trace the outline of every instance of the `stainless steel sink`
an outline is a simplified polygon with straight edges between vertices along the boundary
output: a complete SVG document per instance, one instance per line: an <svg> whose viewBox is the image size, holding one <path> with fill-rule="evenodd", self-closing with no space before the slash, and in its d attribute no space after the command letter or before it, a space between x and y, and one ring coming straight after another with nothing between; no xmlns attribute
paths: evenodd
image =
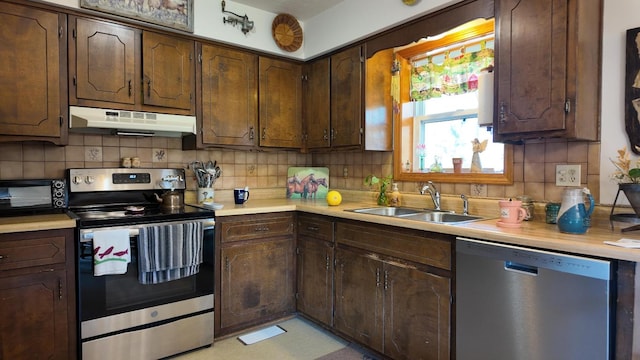
<svg viewBox="0 0 640 360"><path fill-rule="evenodd" d="M442 210L437 210L423 209L404 207L370 207L368 208L363 208L348 210L353 212L365 214L403 218L403 219L427 222L442 223L458 223L484 219L482 217L469 215L456 214L450 211Z"/></svg>
<svg viewBox="0 0 640 360"><path fill-rule="evenodd" d="M399 207L372 207L370 208L363 208L351 210L352 211L358 213L370 214L374 215L391 216L396 217L417 214L425 210L413 208Z"/></svg>
<svg viewBox="0 0 640 360"><path fill-rule="evenodd" d="M483 218L478 216L466 215L452 213L434 212L425 212L423 213L418 213L406 216L402 218L409 220L413 220L429 222L446 223L456 223L472 221L477 220L482 220Z"/></svg>

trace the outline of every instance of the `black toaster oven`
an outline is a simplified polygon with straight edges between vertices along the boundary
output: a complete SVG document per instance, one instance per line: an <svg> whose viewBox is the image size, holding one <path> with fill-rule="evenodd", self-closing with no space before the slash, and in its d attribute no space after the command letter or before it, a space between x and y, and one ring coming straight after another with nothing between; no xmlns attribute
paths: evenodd
<svg viewBox="0 0 640 360"><path fill-rule="evenodd" d="M64 179L37 179L33 180L0 180L0 217L60 213L65 212L68 206L67 202L68 196L66 182Z"/></svg>

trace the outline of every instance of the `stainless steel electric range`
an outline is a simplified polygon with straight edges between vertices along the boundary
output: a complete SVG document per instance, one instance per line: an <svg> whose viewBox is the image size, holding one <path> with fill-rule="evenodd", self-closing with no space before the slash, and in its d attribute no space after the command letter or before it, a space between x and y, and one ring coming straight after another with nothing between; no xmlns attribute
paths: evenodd
<svg viewBox="0 0 640 360"><path fill-rule="evenodd" d="M112 168L108 169L67 169L67 180L69 187L69 210L77 220L77 263L80 357L86 359L157 359L198 348L213 344L214 232L214 211L181 204L168 207L160 202L168 190L183 199L185 187L185 173L183 169Z"/></svg>

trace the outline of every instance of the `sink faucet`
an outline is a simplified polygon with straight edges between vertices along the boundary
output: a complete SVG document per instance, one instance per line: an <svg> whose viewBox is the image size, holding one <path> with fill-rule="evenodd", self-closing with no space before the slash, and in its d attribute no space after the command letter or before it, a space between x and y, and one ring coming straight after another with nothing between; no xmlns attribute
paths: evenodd
<svg viewBox="0 0 640 360"><path fill-rule="evenodd" d="M435 210L440 210L440 194L438 190L436 188L432 181L428 181L428 183L424 185L420 191L420 194L424 195L425 193L429 193L431 197L434 204Z"/></svg>
<svg viewBox="0 0 640 360"><path fill-rule="evenodd" d="M461 198L463 201L463 215L468 215L468 197L463 194L461 194Z"/></svg>

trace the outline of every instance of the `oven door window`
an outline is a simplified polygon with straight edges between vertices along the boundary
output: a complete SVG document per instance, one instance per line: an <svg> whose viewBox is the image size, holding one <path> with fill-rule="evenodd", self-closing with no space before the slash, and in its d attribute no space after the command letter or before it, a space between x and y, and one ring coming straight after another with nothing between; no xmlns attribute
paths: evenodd
<svg viewBox="0 0 640 360"><path fill-rule="evenodd" d="M79 289L81 321L85 321L135 310L201 296L213 293L213 244L214 238L212 230L205 230L203 246L203 261L197 274L184 278L156 284L139 284L138 276L137 236L131 237L131 261L125 274L97 276L93 275L92 242L81 242L79 252Z"/></svg>

